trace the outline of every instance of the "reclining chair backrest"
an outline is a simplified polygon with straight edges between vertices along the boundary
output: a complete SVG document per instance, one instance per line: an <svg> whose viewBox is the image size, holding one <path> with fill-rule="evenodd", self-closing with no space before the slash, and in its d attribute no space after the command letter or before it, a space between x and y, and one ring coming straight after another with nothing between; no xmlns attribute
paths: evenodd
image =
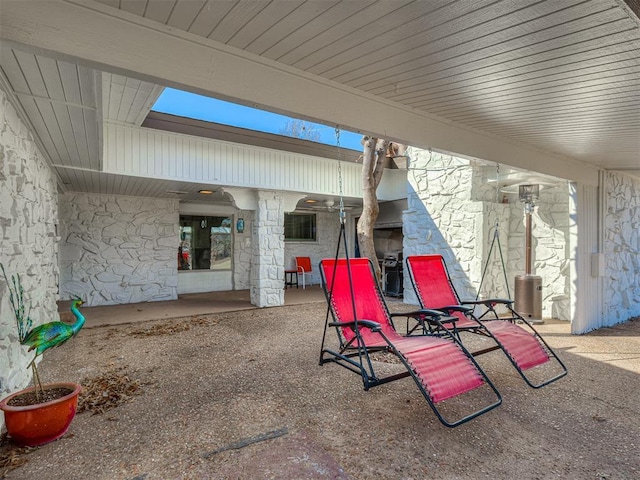
<svg viewBox="0 0 640 480"><path fill-rule="evenodd" d="M437 309L444 306L459 305L459 300L451 282L442 256L438 254L431 255L419 255L407 257L407 261L412 281L420 299L423 303L422 307L428 309ZM428 292L423 290L420 286L428 286Z"/></svg>
<svg viewBox="0 0 640 480"><path fill-rule="evenodd" d="M418 296L421 308L437 310L445 307L459 305L460 300L452 283L442 255L437 254L409 256L406 258L409 276ZM458 318L456 328L461 328L477 326L476 322L468 318L462 311L452 311L447 314Z"/></svg>
<svg viewBox="0 0 640 480"><path fill-rule="evenodd" d="M380 324L385 335L392 339L398 336L391 322L389 313L385 305L370 262L367 258L348 259L351 272L350 276L346 259L323 259L320 264L323 282L335 321L342 322L349 322L354 320L354 302L355 304L357 320L371 320ZM366 346L379 345L381 341L380 335L367 328L360 328L360 334ZM353 328L345 327L341 330L345 341L349 342L356 336ZM351 285L355 296L355 301L353 301Z"/></svg>

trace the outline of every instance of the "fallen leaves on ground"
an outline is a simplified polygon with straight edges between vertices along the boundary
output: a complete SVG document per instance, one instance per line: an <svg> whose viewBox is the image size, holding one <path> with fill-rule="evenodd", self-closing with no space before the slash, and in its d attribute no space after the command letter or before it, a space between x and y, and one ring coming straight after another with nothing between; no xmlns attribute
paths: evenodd
<svg viewBox="0 0 640 480"><path fill-rule="evenodd" d="M77 412L91 411L93 415L97 414L101 414L126 402L130 401L133 395L141 394L139 390L141 385L141 381L131 379L130 375L126 372L126 367L119 367L100 374L94 377L83 379L81 383L83 389L79 397Z"/></svg>
<svg viewBox="0 0 640 480"><path fill-rule="evenodd" d="M372 352L369 357L374 361L378 361L382 363L396 364L400 364L401 361L398 356L390 352L382 351L377 352Z"/></svg>
<svg viewBox="0 0 640 480"><path fill-rule="evenodd" d="M205 317L199 317L197 318L189 318L179 321L171 321L153 325L152 326L133 330L130 334L137 337L165 335L169 335L190 330L194 326L208 326L217 324L217 319Z"/></svg>
<svg viewBox="0 0 640 480"><path fill-rule="evenodd" d="M0 436L0 478L5 478L9 472L23 465L29 461L24 456L34 449L33 448L27 447L20 447L12 443L7 437L6 433Z"/></svg>

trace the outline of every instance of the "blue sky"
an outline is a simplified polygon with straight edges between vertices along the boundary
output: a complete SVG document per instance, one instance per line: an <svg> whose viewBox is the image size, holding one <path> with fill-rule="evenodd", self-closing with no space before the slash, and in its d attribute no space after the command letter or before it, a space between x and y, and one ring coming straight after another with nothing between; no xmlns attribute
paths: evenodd
<svg viewBox="0 0 640 480"><path fill-rule="evenodd" d="M276 134L283 134L282 131L290 117L232 103L169 88L165 89L151 109L155 111L207 121ZM319 133L320 143L336 146L335 127L306 122L310 126ZM342 147L360 151L362 148L360 142L362 135L357 133L346 131L340 131L340 143Z"/></svg>

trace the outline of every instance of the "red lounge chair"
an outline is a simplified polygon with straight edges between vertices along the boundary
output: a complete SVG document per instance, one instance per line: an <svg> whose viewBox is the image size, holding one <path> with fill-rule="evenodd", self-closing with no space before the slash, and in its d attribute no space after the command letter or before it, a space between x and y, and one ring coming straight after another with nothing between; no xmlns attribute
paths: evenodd
<svg viewBox="0 0 640 480"><path fill-rule="evenodd" d="M513 309L513 301L506 299L493 299L470 301L460 301L441 255L420 255L406 257L407 265L412 284L422 307L441 311L448 315L455 316L458 320L449 325L453 334L460 340L460 332L471 332L492 338L495 342L495 346L474 352L475 356L501 348L513 365L528 385L534 388L540 388L568 374L566 367L544 340L530 324ZM556 361L556 368L551 375L546 371L542 373L544 379L535 381L525 372L548 363L552 359ZM442 327L434 323L422 322L416 317L422 329L431 332L438 332ZM508 316L500 317L495 309L496 305L501 305L508 311ZM478 318L473 314L476 305L485 306L485 310ZM523 327L515 323L521 323Z"/></svg>
<svg viewBox="0 0 640 480"><path fill-rule="evenodd" d="M374 386L411 376L441 422L448 427L454 427L472 419L500 405L502 400L500 394L470 354L445 328L439 334L405 337L396 332L390 314L384 301L371 264L368 259L323 259L320 264L322 283L334 322L326 322L321 351L320 364L334 362L362 376L365 391ZM490 405L483 396L483 407L468 414L456 415L459 419L451 421L445 418L452 414L443 414L438 404L481 387L490 395ZM403 371L381 378L374 371L375 362L369 355L376 351L384 351L396 354L403 366ZM338 337L339 347L335 350L325 347L327 327L335 327ZM440 313L423 310L414 313L441 325L449 319Z"/></svg>

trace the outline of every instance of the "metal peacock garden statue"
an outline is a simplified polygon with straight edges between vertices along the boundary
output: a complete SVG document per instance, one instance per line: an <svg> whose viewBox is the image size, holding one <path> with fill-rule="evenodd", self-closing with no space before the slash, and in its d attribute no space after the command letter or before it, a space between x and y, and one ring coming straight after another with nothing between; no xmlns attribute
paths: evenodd
<svg viewBox="0 0 640 480"><path fill-rule="evenodd" d="M24 298L24 293L19 274L12 275L10 280L7 276L4 266L0 264L6 282L9 290L9 299L16 318L19 340L21 344L29 347L28 351L35 351L35 356L29 365L32 370L36 397L38 401L43 392L43 388L38 374L36 362L37 358L49 349L61 345L77 334L85 323L85 318L78 309L84 302L78 298L72 300L71 309L76 321L71 325L58 321L51 322L32 327L33 322L26 310Z"/></svg>
<svg viewBox="0 0 640 480"><path fill-rule="evenodd" d="M50 348L63 344L79 332L86 320L77 308L83 303L78 298L72 302L72 311L76 319L72 326L59 321L47 323L32 328L33 322L26 307L23 288L19 274L7 276L4 266L0 262L0 267L9 292L9 301L14 312L20 344L27 346L29 352L35 351L34 357L28 365L32 369L34 386L10 394L0 401L0 409L4 414L5 425L9 438L18 445L31 447L51 442L63 436L67 431L77 411L78 397L82 389L82 385L72 382L49 383L43 386L40 382L36 364L37 358Z"/></svg>

